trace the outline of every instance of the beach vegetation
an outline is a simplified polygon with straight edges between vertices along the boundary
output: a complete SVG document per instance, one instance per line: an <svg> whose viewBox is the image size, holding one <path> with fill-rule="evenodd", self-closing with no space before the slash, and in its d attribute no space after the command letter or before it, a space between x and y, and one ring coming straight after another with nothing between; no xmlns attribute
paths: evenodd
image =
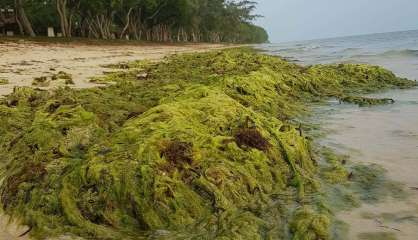
<svg viewBox="0 0 418 240"><path fill-rule="evenodd" d="M98 0L20 0L16 1L10 0L3 0L0 4L0 8L9 8L15 11L17 25L21 26L20 33L33 37L37 35L46 36L48 28L53 28L58 36L67 38L78 37L110 40L115 39L123 39L162 42L194 42L263 43L268 41L268 33L261 27L254 25L253 21L260 16L253 14L257 3L253 1L201 0L117 0L110 1ZM0 27L3 22L5 18L0 17Z"/></svg>

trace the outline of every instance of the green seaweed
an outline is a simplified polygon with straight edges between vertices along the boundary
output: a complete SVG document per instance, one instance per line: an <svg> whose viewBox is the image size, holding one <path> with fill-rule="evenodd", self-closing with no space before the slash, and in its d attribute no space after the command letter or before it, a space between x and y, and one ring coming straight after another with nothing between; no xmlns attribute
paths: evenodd
<svg viewBox="0 0 418 240"><path fill-rule="evenodd" d="M72 75L63 71L59 71L58 73L52 75L51 78L53 80L62 80L71 81L72 79Z"/></svg>
<svg viewBox="0 0 418 240"><path fill-rule="evenodd" d="M358 236L359 239L364 240L397 240L397 238L395 234L390 232L369 232L367 233L360 233Z"/></svg>
<svg viewBox="0 0 418 240"><path fill-rule="evenodd" d="M66 85L74 85L75 84L73 80L71 79L66 79L65 82Z"/></svg>
<svg viewBox="0 0 418 240"><path fill-rule="evenodd" d="M32 82L33 87L34 86L41 87L49 87L52 81L64 80L64 84L69 85L75 84L72 78L72 75L63 71L58 71L60 72L47 76L35 77Z"/></svg>
<svg viewBox="0 0 418 240"><path fill-rule="evenodd" d="M347 240L349 240L349 231L350 227L349 224L337 219L335 219L332 221L331 228L330 239Z"/></svg>
<svg viewBox="0 0 418 240"><path fill-rule="evenodd" d="M32 85L35 86L41 87L45 87L49 86L50 82L46 76L43 76L39 77L35 77L32 82Z"/></svg>
<svg viewBox="0 0 418 240"><path fill-rule="evenodd" d="M353 169L351 180L353 184L352 186L355 192L359 195L361 200L367 202L376 202L389 196L394 198L403 199L408 195L401 183L397 182L391 180L387 178L386 170L380 166L375 164L368 165L357 165L353 166L352 171Z"/></svg>
<svg viewBox="0 0 418 240"><path fill-rule="evenodd" d="M348 103L351 103L359 105L360 107L376 105L392 104L396 102L392 99L388 98L372 98L353 96L348 96L340 98L340 101Z"/></svg>
<svg viewBox="0 0 418 240"><path fill-rule="evenodd" d="M405 199L408 195L404 185L398 182L391 180L387 175L387 170L376 164L363 164L350 162L348 156L338 154L331 149L326 147L320 150L320 154L325 161L320 162L320 169L321 179L324 183L325 195L325 201L331 209L335 211L342 210L348 210L360 206L361 202L372 203L377 203L389 198Z"/></svg>
<svg viewBox="0 0 418 240"><path fill-rule="evenodd" d="M9 80L0 78L0 85L5 85L9 84Z"/></svg>
<svg viewBox="0 0 418 240"><path fill-rule="evenodd" d="M325 164L322 164L321 169L322 179L328 182L333 184L342 183L346 183L349 178L350 173L348 169L345 165L347 164L348 160L348 156L336 154L332 149L328 148L323 148L320 154L325 160Z"/></svg>
<svg viewBox="0 0 418 240"><path fill-rule="evenodd" d="M303 208L296 211L294 218L290 224L290 228L293 233L293 240L312 240L321 239L325 240L330 239L329 229L331 222L328 215L324 214L317 213L309 208Z"/></svg>
<svg viewBox="0 0 418 240"><path fill-rule="evenodd" d="M309 102L356 93L360 94L386 88L415 86L414 82L396 77L391 72L378 67L365 65L325 65L302 67L279 58L260 54L248 49L230 49L213 52L172 56L159 63L139 62L129 64L129 68L105 76L112 84L106 87L78 90L68 88L46 91L17 87L12 94L1 100L0 109L0 143L1 172L5 173L1 186L1 201L4 211L32 228L31 235L40 238L66 233L93 239L138 239L158 236L172 240L179 236L198 239L279 239L289 235L294 239L329 239L332 216L322 203L311 199L321 191L320 177L324 176L332 183L340 183L349 176L343 169L332 175L341 160L329 158L330 173L323 175L313 153L310 140L304 136L302 128L291 120L306 113ZM365 182L360 177L364 170L355 168L354 178L359 184ZM369 176L363 179L374 181L381 179Z"/></svg>

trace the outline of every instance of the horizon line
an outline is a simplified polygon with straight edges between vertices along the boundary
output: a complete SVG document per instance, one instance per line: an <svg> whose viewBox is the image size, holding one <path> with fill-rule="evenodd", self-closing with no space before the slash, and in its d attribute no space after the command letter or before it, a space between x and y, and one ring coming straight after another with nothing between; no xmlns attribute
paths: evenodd
<svg viewBox="0 0 418 240"><path fill-rule="evenodd" d="M330 37L322 37L309 39L295 40L289 40L284 41L274 42L268 43L271 44L282 44L286 43L303 42L321 40L327 40L343 38L354 37L358 37L370 35L386 34L390 33L405 32L418 31L418 29L411 29L407 30L400 30L384 32L365 33L361 33L352 35L345 35Z"/></svg>

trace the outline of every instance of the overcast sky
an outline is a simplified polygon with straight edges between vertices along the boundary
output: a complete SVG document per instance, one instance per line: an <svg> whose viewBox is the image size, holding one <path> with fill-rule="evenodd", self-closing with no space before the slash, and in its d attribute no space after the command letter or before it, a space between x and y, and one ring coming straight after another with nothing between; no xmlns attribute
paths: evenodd
<svg viewBox="0 0 418 240"><path fill-rule="evenodd" d="M258 13L265 16L256 22L267 29L269 33L271 42L279 42L314 39L331 37L395 31L418 29L418 0L259 0Z"/></svg>

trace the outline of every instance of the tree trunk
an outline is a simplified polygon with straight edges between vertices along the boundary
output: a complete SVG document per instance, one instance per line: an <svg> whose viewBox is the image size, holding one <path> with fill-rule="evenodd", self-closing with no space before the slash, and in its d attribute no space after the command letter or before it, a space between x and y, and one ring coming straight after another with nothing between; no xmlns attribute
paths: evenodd
<svg viewBox="0 0 418 240"><path fill-rule="evenodd" d="M127 14L126 19L126 23L120 35L120 39L122 39L124 36L130 25L131 19L130 21L131 17L131 13L133 10L133 8L130 8Z"/></svg>
<svg viewBox="0 0 418 240"><path fill-rule="evenodd" d="M22 24L20 22L19 18L17 16L16 14L15 19L18 25L19 29L21 35L24 35L24 32Z"/></svg>
<svg viewBox="0 0 418 240"><path fill-rule="evenodd" d="M142 13L142 9L139 9L136 15L135 13L131 22L129 31L133 34L135 40L141 40L142 38L143 28L143 24L141 19Z"/></svg>
<svg viewBox="0 0 418 240"><path fill-rule="evenodd" d="M35 37L36 35L32 27L31 23L27 17L23 6L22 0L15 0L16 16L18 21L21 25L25 33L32 37Z"/></svg>
<svg viewBox="0 0 418 240"><path fill-rule="evenodd" d="M95 38L104 39L111 39L113 38L111 30L112 22L112 21L111 17L101 14L99 15L91 16L87 18L88 27L89 31L89 36L91 36Z"/></svg>
<svg viewBox="0 0 418 240"><path fill-rule="evenodd" d="M130 35L132 35L133 39L137 40L141 40L142 36L142 24L140 16L141 12L140 10L139 13L132 16L131 19L128 30Z"/></svg>
<svg viewBox="0 0 418 240"><path fill-rule="evenodd" d="M0 26L3 26L1 25L6 24L6 19L2 11L0 11Z"/></svg>
<svg viewBox="0 0 418 240"><path fill-rule="evenodd" d="M67 16L67 0L56 0L56 5L57 9L60 19L61 31L63 36L66 37L71 37L71 20L72 16L70 16L70 20Z"/></svg>

